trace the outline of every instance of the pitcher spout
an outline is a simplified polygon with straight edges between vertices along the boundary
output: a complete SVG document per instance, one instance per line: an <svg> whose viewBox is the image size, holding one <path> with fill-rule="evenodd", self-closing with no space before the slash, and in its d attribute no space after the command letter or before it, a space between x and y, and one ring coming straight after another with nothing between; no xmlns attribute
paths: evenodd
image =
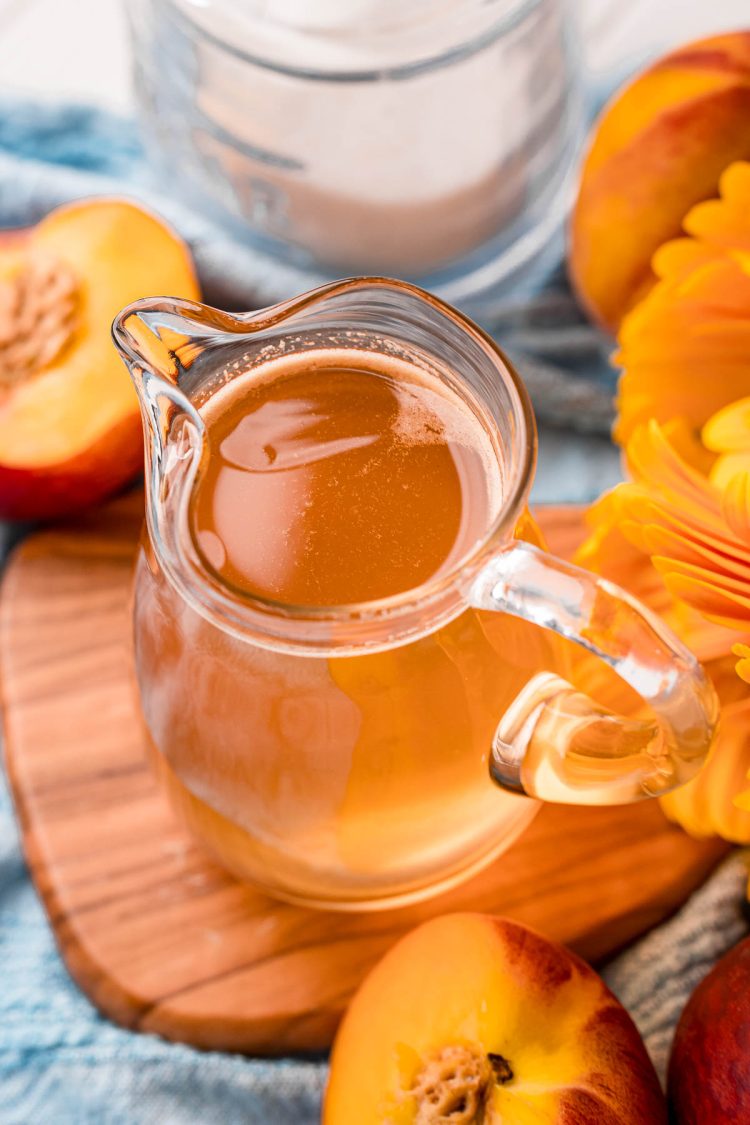
<svg viewBox="0 0 750 1125"><path fill-rule="evenodd" d="M172 406L190 416L195 412L188 395L181 385L181 374L189 360L186 353L194 337L187 331L190 313L199 314L200 306L192 302L171 299L139 300L124 308L115 318L112 325L112 335L114 343L129 371L140 402L145 425L151 426L153 422L153 410L162 394Z"/></svg>
<svg viewBox="0 0 750 1125"><path fill-rule="evenodd" d="M156 485L166 471L169 450L182 446L181 460L189 451L197 463L204 443L204 423L185 385L195 351L201 344L194 329L202 329L202 307L194 302L171 299L145 299L127 306L115 317L112 327L113 340L131 376L139 401L143 425L147 481ZM151 488L151 499L156 498Z"/></svg>

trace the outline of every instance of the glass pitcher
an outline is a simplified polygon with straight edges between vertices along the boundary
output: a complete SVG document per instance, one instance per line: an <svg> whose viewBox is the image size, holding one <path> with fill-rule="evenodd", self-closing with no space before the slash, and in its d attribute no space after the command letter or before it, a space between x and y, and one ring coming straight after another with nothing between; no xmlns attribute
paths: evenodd
<svg viewBox="0 0 750 1125"><path fill-rule="evenodd" d="M366 277L332 284L273 308L236 316L175 298L142 299L119 313L112 330L140 397L146 441L146 532L136 565L134 600L135 669L146 734L159 775L190 828L226 867L274 896L339 910L396 906L446 889L484 866L515 840L544 800L590 805L628 802L661 794L691 779L706 758L716 721L716 697L697 660L650 611L617 587L547 553L526 507L537 454L534 418L523 384L496 344L466 318L439 300L404 283ZM493 432L503 483L502 501L483 537L451 569L404 593L357 605L297 607L243 594L224 584L203 562L189 528L190 495L208 457L204 406L221 387L279 357L321 351L358 356L364 369L393 356L446 383ZM586 693L586 683L624 680L629 713L616 713Z"/></svg>

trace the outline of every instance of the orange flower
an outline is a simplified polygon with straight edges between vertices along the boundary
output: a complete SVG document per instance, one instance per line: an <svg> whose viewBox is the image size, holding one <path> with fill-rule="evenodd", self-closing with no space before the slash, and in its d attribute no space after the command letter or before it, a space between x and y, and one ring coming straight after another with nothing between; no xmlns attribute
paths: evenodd
<svg viewBox="0 0 750 1125"><path fill-rule="evenodd" d="M721 199L699 204L688 213L684 226L690 237L667 243L657 253L652 264L660 282L624 320L620 332L617 362L624 370L619 389L616 440L625 445L638 425L653 419L661 423L682 417L697 430L722 407L750 394L750 163L734 163L720 180Z"/></svg>
<svg viewBox="0 0 750 1125"><path fill-rule="evenodd" d="M750 842L750 795L746 794L748 769L750 771L750 700L746 699L732 704L723 703L720 730L706 765L691 782L661 799L662 807L668 817L679 824L691 835L699 837L720 836L731 843L746 844Z"/></svg>
<svg viewBox="0 0 750 1125"><path fill-rule="evenodd" d="M703 429L702 439L706 448L719 454L710 472L710 479L720 489L726 488L737 475L750 473L750 398L744 398L722 409L707 422Z"/></svg>
<svg viewBox="0 0 750 1125"><path fill-rule="evenodd" d="M656 610L698 655L712 679L723 705L718 735L707 764L694 780L661 800L665 813L696 837L718 835L734 843L750 843L750 800L740 796L750 769L750 693L734 673L731 652L744 656L737 669L750 680L750 644L737 644L737 632L708 618L670 589L675 561L648 551L663 537L668 538L675 523L676 554L691 551L695 529L688 524L688 534L679 529L682 500L652 477L643 477L607 493L589 513L592 533L577 557L581 564L619 582ZM666 444L668 461L678 456L662 429L653 423L646 435L655 438L657 449ZM611 680L603 703L627 712L629 700L625 692L613 696ZM583 686L601 697L603 684L595 682ZM683 470L691 467L681 462Z"/></svg>
<svg viewBox="0 0 750 1125"><path fill-rule="evenodd" d="M723 700L719 739L705 768L696 779L664 800L665 811L695 835L719 834L732 841L750 842L750 795L739 797L750 768L750 694L742 680L750 681L750 164L732 165L721 179L721 199L695 206L684 223L689 236L662 246L653 263L660 282L623 322L617 359L624 369L619 388L616 438L624 447L630 480L602 499L589 513L591 536L578 556L583 564L624 584L658 610L703 661ZM740 680L732 671L733 654L739 657Z"/></svg>
<svg viewBox="0 0 750 1125"><path fill-rule="evenodd" d="M625 488L621 503L626 534L648 555L663 578L666 588L677 602L689 605L710 619L732 628L750 631L750 529L748 525L747 484L750 479L746 473L733 477L722 491L682 457L664 429L653 422L635 431L627 447L627 462L639 486Z"/></svg>

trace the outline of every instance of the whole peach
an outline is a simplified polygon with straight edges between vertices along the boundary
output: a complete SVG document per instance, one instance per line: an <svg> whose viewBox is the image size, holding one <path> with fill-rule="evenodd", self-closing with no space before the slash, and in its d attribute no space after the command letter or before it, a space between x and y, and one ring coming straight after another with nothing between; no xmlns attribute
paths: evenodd
<svg viewBox="0 0 750 1125"><path fill-rule="evenodd" d="M666 1125L666 1105L646 1050L630 1017L592 969L565 948L510 920L475 914L453 914L430 920L403 938L370 973L351 1003L335 1041L323 1118L326 1125L514 1125Z"/></svg>
<svg viewBox="0 0 750 1125"><path fill-rule="evenodd" d="M720 173L735 160L750 157L750 34L749 30L702 40L684 46L656 62L615 96L603 112L593 130L570 227L569 272L580 299L591 315L614 333L624 314L655 282L650 260L661 243L679 234L686 212L696 203L716 195Z"/></svg>
<svg viewBox="0 0 750 1125"><path fill-rule="evenodd" d="M668 1092L670 1106L676 1125L726 1125L750 1122L750 938L744 940L723 957L692 994L678 1024L669 1065Z"/></svg>

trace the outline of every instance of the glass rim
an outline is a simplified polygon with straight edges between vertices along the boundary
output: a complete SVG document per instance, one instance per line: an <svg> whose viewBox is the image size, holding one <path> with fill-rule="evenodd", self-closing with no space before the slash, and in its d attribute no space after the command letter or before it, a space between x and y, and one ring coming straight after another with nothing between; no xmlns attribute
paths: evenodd
<svg viewBox="0 0 750 1125"><path fill-rule="evenodd" d="M194 30L203 40L240 61L284 76L315 81L339 83L362 83L389 80L395 81L412 78L470 58L494 42L513 32L529 14L549 0L519 0L495 21L475 35L451 47L431 55L396 64L348 70L338 67L325 68L294 65L271 59L243 49L195 20L176 0L164 0L177 19ZM481 0L483 7L493 0Z"/></svg>

